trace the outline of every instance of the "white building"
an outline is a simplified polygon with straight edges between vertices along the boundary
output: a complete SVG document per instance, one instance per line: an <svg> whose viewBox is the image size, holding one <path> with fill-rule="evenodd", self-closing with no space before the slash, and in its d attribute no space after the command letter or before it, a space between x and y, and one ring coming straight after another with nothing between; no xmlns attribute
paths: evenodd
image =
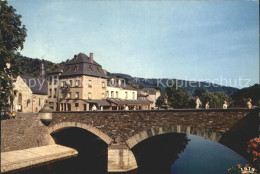
<svg viewBox="0 0 260 174"><path fill-rule="evenodd" d="M107 83L107 99L111 104L112 110L123 110L127 108L131 110L146 110L150 109L148 101L138 100L137 97L137 89L133 88L132 86L128 85L124 79L120 79L110 78Z"/></svg>

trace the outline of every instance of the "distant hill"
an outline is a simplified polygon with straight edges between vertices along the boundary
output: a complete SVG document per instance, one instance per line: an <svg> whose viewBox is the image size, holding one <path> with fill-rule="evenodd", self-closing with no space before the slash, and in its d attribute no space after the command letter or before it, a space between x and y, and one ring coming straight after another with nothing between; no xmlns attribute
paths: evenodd
<svg viewBox="0 0 260 174"><path fill-rule="evenodd" d="M173 83L177 81L179 85L185 89L190 97L196 88L201 87L206 89L210 92L223 92L230 96L231 95L235 93L239 89L232 87L228 87L206 82L188 81L176 79L172 79ZM143 78L133 77L129 75L125 74L117 73L111 73L112 76L117 76L115 77L123 78L130 82L130 83L135 84L141 87L146 88L154 88L158 87L163 89L163 88L167 86L167 80L168 82L168 83L172 81L170 79L169 82L167 78L160 79L150 78Z"/></svg>
<svg viewBox="0 0 260 174"><path fill-rule="evenodd" d="M48 73L57 68L61 65L59 64L57 64L50 61L45 60L41 60L37 58L31 58L19 55L18 55L15 61L17 66L18 68L19 66L19 75L25 75L35 77L39 77L40 73L40 66L42 61L43 61L46 71L46 73Z"/></svg>

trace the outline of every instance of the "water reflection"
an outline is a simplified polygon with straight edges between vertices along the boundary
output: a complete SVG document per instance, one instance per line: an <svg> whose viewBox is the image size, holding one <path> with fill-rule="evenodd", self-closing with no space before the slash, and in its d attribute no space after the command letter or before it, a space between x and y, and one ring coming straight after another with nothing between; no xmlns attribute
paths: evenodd
<svg viewBox="0 0 260 174"><path fill-rule="evenodd" d="M148 174L146 173L153 174L153 173L160 174L170 174L171 172L171 165L178 159L180 154L186 147L189 141L186 134L175 134L171 133L173 134L166 134L152 137L136 145L132 150L136 158L137 163L138 167L138 171L137 169L138 174Z"/></svg>

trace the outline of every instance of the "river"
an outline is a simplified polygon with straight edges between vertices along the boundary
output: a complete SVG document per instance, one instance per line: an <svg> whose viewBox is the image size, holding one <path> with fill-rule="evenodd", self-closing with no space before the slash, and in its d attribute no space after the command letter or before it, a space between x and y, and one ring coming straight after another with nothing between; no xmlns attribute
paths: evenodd
<svg viewBox="0 0 260 174"><path fill-rule="evenodd" d="M135 155L139 169L126 173L129 174L204 174L208 173L213 174L227 174L227 169L238 164L246 164L247 160L232 150L218 143L198 136L182 134L163 134L165 135L156 136L148 139L135 146L132 150ZM21 174L99 174L106 173L107 157L107 145L99 139L91 135L85 136L75 136L72 138L81 137L77 140L70 141L70 144L75 143L77 144L76 148L80 149L81 155L78 157L57 162L43 166L35 167L30 170L15 172ZM73 133L70 134L66 134L66 139L70 139ZM76 135L82 135L79 131ZM88 141L81 141L88 138ZM87 151L81 149L91 149Z"/></svg>

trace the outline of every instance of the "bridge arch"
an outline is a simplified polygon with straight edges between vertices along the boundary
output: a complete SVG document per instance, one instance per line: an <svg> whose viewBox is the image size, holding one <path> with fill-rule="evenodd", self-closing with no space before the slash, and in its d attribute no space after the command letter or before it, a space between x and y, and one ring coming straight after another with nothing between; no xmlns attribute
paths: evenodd
<svg viewBox="0 0 260 174"><path fill-rule="evenodd" d="M84 123L74 122L62 122L50 126L48 129L49 134L52 134L63 129L75 127L77 128L81 128L90 132L97 136L102 140L108 144L108 145L112 143L113 141L113 139L109 137L109 136L98 129L90 125Z"/></svg>
<svg viewBox="0 0 260 174"><path fill-rule="evenodd" d="M158 135L170 133L183 133L195 135L208 139L212 140L218 143L222 135L218 132L213 131L209 129L200 128L196 127L188 126L176 125L172 125L174 126L166 127L154 127L150 129L148 129L138 133L126 140L126 143L131 150L135 145L151 137Z"/></svg>

